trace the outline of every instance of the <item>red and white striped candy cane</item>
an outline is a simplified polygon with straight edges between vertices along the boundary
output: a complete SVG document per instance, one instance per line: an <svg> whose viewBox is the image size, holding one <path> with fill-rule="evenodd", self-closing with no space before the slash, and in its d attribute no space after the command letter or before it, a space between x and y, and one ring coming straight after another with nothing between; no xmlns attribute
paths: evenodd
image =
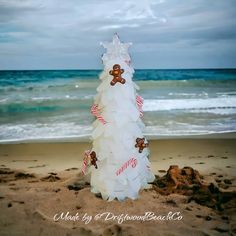
<svg viewBox="0 0 236 236"><path fill-rule="evenodd" d="M144 116L143 115L143 109L142 111L143 103L143 98L141 96L137 95L136 98L136 103L138 107L138 109L140 113L140 117Z"/></svg>
<svg viewBox="0 0 236 236"><path fill-rule="evenodd" d="M91 112L96 118L97 116L97 118L101 123L106 124L107 123L104 119L102 115L100 115L98 107L98 104L94 104L91 108Z"/></svg>
<svg viewBox="0 0 236 236"><path fill-rule="evenodd" d="M83 160L82 171L82 173L84 176L87 168L87 161L85 160Z"/></svg>
<svg viewBox="0 0 236 236"><path fill-rule="evenodd" d="M84 176L88 165L88 161L90 154L90 150L86 150L84 153L83 163L82 168L82 173Z"/></svg>
<svg viewBox="0 0 236 236"><path fill-rule="evenodd" d="M117 177L119 175L126 169L131 165L132 168L135 168L137 164L137 160L136 158L132 158L130 159L123 164L116 172Z"/></svg>

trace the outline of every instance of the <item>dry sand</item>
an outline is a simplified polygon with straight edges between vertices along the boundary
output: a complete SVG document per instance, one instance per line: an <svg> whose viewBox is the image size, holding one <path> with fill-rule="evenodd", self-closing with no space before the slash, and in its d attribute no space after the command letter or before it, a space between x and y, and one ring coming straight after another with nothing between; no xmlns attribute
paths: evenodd
<svg viewBox="0 0 236 236"><path fill-rule="evenodd" d="M189 197L173 193L167 196L160 195L152 188L140 191L140 197L135 201L128 199L123 202L113 201L108 203L90 192L90 187L87 183L90 177L83 178L80 173L80 169L84 150L91 148L90 143L74 143L5 144L0 146L0 235L65 235L189 235L232 235L236 233L236 207L234 201L226 206L220 211L198 204L194 201L188 202ZM170 165L190 166L199 171L204 177L205 182L211 182L218 186L222 191L229 192L235 191L236 184L236 139L177 139L175 140L158 140L150 142L152 170L157 175L161 176L165 174ZM179 212L180 220L154 220L146 221L136 220L120 222L115 218L105 221L105 213L99 220L95 216L109 211L109 216L127 215L132 216L142 216L147 212L152 212L156 216L165 216L170 212L175 213ZM72 216L79 216L78 220L63 220L53 221L54 214L68 213ZM87 218L88 224L82 219L84 215L93 219Z"/></svg>

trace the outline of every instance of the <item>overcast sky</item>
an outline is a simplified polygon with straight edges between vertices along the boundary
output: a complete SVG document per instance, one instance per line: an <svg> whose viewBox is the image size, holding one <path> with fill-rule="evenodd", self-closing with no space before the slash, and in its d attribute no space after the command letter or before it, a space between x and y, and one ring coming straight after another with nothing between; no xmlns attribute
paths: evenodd
<svg viewBox="0 0 236 236"><path fill-rule="evenodd" d="M0 69L85 69L102 68L100 57L104 50L100 45L100 41L111 41L114 32L118 33L122 41L134 43L130 48L130 53L133 60L133 67L138 68L208 68L236 67L236 0L122 0L12 0L0 0Z"/></svg>

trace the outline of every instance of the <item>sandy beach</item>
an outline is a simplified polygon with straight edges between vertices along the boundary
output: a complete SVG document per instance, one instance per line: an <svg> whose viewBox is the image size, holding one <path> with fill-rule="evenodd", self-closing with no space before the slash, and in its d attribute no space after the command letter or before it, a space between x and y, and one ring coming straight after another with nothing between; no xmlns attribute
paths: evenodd
<svg viewBox="0 0 236 236"><path fill-rule="evenodd" d="M80 172L84 150L91 148L91 144L87 142L8 144L0 144L0 207L1 211L0 222L1 235L30 235L51 235L55 234L60 235L233 235L236 231L235 197L236 177L236 139L168 139L164 140L150 140L150 148L151 154L150 158L152 171L160 178L165 175L170 165L177 165L181 168L189 166L198 171L203 177L203 183L208 184L213 183L223 194L223 200L219 209L203 202L190 200L191 197L174 191L170 194L161 194L155 190L155 186L151 183L149 189L140 191L140 198L134 201L129 199L122 202L115 201L107 202L90 192L89 176L83 177ZM149 220L141 220L137 218L145 215L150 213Z"/></svg>

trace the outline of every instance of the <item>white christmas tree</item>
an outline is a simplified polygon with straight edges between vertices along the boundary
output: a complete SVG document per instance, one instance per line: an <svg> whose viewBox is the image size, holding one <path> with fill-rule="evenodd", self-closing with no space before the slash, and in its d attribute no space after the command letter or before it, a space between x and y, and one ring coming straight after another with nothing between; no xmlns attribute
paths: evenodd
<svg viewBox="0 0 236 236"><path fill-rule="evenodd" d="M138 86L132 80L134 70L130 64L131 60L127 50L132 43L122 43L116 33L111 43L102 43L103 47L108 51L101 57L104 65L104 71L100 74L101 83L97 89L97 93L91 111L97 118L93 124L94 129L92 134L93 146L92 151L86 153L90 155L92 165L88 168L91 173L91 191L94 193L101 193L103 199L111 201L116 198L121 201L127 197L133 199L137 199L139 190L148 187L148 183L154 181L154 176L150 168L148 144L142 133L145 127L141 119L142 115L142 99L137 93Z"/></svg>

